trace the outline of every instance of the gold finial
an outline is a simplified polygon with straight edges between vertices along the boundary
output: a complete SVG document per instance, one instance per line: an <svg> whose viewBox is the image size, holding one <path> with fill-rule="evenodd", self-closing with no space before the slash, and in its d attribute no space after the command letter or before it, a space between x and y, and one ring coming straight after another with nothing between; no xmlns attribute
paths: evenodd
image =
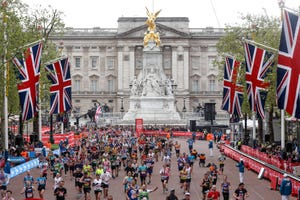
<svg viewBox="0 0 300 200"><path fill-rule="evenodd" d="M147 18L146 23L148 26L147 32L145 33L144 42L144 46L147 46L149 41L152 40L154 40L156 44L156 46L160 46L160 37L158 32L156 32L156 26L155 21L158 15L161 11L162 10L160 10L155 13L150 13L146 6L146 12L148 16L148 20Z"/></svg>

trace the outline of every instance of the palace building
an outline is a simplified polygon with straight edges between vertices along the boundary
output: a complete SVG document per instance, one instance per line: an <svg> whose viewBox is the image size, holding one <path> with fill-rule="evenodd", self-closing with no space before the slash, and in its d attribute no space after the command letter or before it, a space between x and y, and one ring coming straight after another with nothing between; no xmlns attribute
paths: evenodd
<svg viewBox="0 0 300 200"><path fill-rule="evenodd" d="M147 30L147 26L145 22L148 18L140 17L120 17L118 20L118 27L114 29L102 28L97 27L93 28L66 28L65 33L61 36L52 36L51 39L64 54L69 57L71 62L72 90L73 111L83 114L93 107L95 103L106 104L110 113L116 113L125 112L129 109L130 86L135 77L140 73L143 68L143 39ZM156 21L156 29L159 33L161 42L160 46L162 54L162 65L165 75L174 81L176 88L174 93L176 110L180 113L195 113L202 106L206 103L215 103L215 106L217 114L225 114L225 112L220 110L222 99L223 86L222 75L219 76L219 71L218 67L214 65L214 61L217 57L217 52L216 45L219 39L225 34L224 29L208 27L206 28L189 28L189 19L185 17L158 17Z"/></svg>

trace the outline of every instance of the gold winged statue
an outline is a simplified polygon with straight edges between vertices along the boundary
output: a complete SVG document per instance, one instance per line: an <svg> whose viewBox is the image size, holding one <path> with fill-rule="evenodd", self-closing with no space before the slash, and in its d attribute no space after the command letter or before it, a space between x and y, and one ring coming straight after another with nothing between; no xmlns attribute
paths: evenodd
<svg viewBox="0 0 300 200"><path fill-rule="evenodd" d="M148 29L146 33L145 32L144 41L144 46L147 46L149 41L152 40L154 40L156 42L156 46L159 46L160 44L160 37L158 32L156 32L156 26L155 21L158 15L161 11L162 10L160 10L155 13L150 13L146 6L146 12L148 16L148 20L147 18L146 23L148 25Z"/></svg>

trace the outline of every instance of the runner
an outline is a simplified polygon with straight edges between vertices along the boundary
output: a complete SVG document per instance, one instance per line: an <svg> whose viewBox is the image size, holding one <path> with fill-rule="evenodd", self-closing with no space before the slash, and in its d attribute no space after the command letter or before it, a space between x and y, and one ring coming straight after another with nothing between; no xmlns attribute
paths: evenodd
<svg viewBox="0 0 300 200"><path fill-rule="evenodd" d="M204 177L201 182L200 185L201 188L202 186L202 195L203 195L202 199L204 200L206 199L206 195L208 191L209 191L212 184L212 181L210 177L209 179L209 173L205 173L204 176Z"/></svg>
<svg viewBox="0 0 300 200"><path fill-rule="evenodd" d="M62 176L61 178L60 173L57 173L55 179L54 177L54 181L53 190L54 190L58 187L61 180L62 180Z"/></svg>
<svg viewBox="0 0 300 200"><path fill-rule="evenodd" d="M218 159L219 163L219 170L220 174L223 174L224 170L224 164L225 166L224 160L225 162L226 158L224 154L225 153L221 153L221 154Z"/></svg>
<svg viewBox="0 0 300 200"><path fill-rule="evenodd" d="M104 199L107 198L108 194L109 184L109 182L112 177L110 172L105 169L104 168L104 173L100 176L102 183L101 183L102 185L104 197Z"/></svg>
<svg viewBox="0 0 300 200"><path fill-rule="evenodd" d="M12 191L11 190L7 190L5 196L1 199L4 200L15 200L12 196Z"/></svg>
<svg viewBox="0 0 300 200"><path fill-rule="evenodd" d="M199 167L205 167L206 157L204 153L201 153L199 156Z"/></svg>
<svg viewBox="0 0 300 200"><path fill-rule="evenodd" d="M6 193L7 187L9 180L8 176L5 172L4 174L4 171L2 167L0 170L0 187L1 197L4 197ZM28 176L25 176L24 179L24 186L26 182L27 181L26 177ZM27 180L29 181L31 182L31 178L33 178L31 175L30 178Z"/></svg>
<svg viewBox="0 0 300 200"><path fill-rule="evenodd" d="M168 183L170 175L170 168L166 165L164 164L162 168L160 170L161 180L163 188L163 192L164 194L167 190L168 192Z"/></svg>
<svg viewBox="0 0 300 200"><path fill-rule="evenodd" d="M123 181L124 189L125 194L126 193L134 178L133 179L132 173L133 172L129 171L127 172L127 176L124 177Z"/></svg>
<svg viewBox="0 0 300 200"><path fill-rule="evenodd" d="M136 184L137 182L134 178L131 183L130 183L128 188L127 189L126 196L126 200L138 200L139 194L139 188L137 184Z"/></svg>
<svg viewBox="0 0 300 200"><path fill-rule="evenodd" d="M147 184L146 183L147 169L147 167L145 163L146 162L142 162L140 166L139 165L138 170L140 177L141 185Z"/></svg>
<svg viewBox="0 0 300 200"><path fill-rule="evenodd" d="M151 193L157 190L158 189L157 185L154 189L147 189L146 185L144 183L139 191L139 200L150 200L149 195Z"/></svg>
<svg viewBox="0 0 300 200"><path fill-rule="evenodd" d="M100 200L100 199L102 192L101 184L102 182L100 178L100 175L98 174L96 174L96 177L93 181L92 185L94 189L95 198L96 200Z"/></svg>
<svg viewBox="0 0 300 200"><path fill-rule="evenodd" d="M220 193L221 192L217 191L216 185L212 185L211 189L207 194L207 200L219 200L220 198Z"/></svg>
<svg viewBox="0 0 300 200"><path fill-rule="evenodd" d="M154 159L153 157L148 155L148 157L146 159L145 163L147 167L148 183L149 184L151 183L151 179L153 171L154 163Z"/></svg>
<svg viewBox="0 0 300 200"><path fill-rule="evenodd" d="M174 145L175 149L176 157L179 158L181 145L177 142L179 141L176 141Z"/></svg>
<svg viewBox="0 0 300 200"><path fill-rule="evenodd" d="M82 183L80 182L81 178L82 176L83 178L83 173L82 173L80 168L76 168L76 169L73 175L75 179L75 186L78 193L79 194L83 193L82 192Z"/></svg>
<svg viewBox="0 0 300 200"><path fill-rule="evenodd" d="M223 182L221 184L222 193L223 197L223 200L229 200L230 183L227 179L227 176L225 175L223 175Z"/></svg>
<svg viewBox="0 0 300 200"><path fill-rule="evenodd" d="M87 200L91 198L90 194L91 190L92 179L91 176L90 176L88 171L84 172L84 175L81 177L80 182L81 182L83 186L83 190L85 197L86 200Z"/></svg>
<svg viewBox="0 0 300 200"><path fill-rule="evenodd" d="M43 176L43 173L42 173L39 175L41 176L36 179L36 183L38 184L38 188L39 196L41 199L44 199L44 194L46 186L46 179L47 181L46 177Z"/></svg>
<svg viewBox="0 0 300 200"><path fill-rule="evenodd" d="M22 190L21 193L21 194L25 194L25 198L34 198L34 191L36 190L34 186L33 186L31 181L29 180L28 179L25 183L25 185Z"/></svg>
<svg viewBox="0 0 300 200"><path fill-rule="evenodd" d="M67 196L67 190L64 186L64 182L65 181L61 180L58 187L54 190L54 196L56 196L56 200L65 200Z"/></svg>

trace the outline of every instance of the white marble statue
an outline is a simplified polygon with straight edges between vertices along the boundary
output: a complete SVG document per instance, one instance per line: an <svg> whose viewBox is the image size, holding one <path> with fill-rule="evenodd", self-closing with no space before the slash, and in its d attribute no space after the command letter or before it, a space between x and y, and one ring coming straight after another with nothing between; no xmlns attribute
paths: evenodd
<svg viewBox="0 0 300 200"><path fill-rule="evenodd" d="M153 70L151 70L151 71L145 78L143 82L143 88L142 95L145 96L154 96L161 95L161 90L160 85L157 74L153 73Z"/></svg>
<svg viewBox="0 0 300 200"><path fill-rule="evenodd" d="M131 85L132 83L131 94L131 95L135 96L139 95L139 89L140 85L139 82L135 76L134 79L133 78Z"/></svg>
<svg viewBox="0 0 300 200"><path fill-rule="evenodd" d="M171 81L168 77L165 82L166 95L169 96L171 96L173 92L172 91L172 86Z"/></svg>

